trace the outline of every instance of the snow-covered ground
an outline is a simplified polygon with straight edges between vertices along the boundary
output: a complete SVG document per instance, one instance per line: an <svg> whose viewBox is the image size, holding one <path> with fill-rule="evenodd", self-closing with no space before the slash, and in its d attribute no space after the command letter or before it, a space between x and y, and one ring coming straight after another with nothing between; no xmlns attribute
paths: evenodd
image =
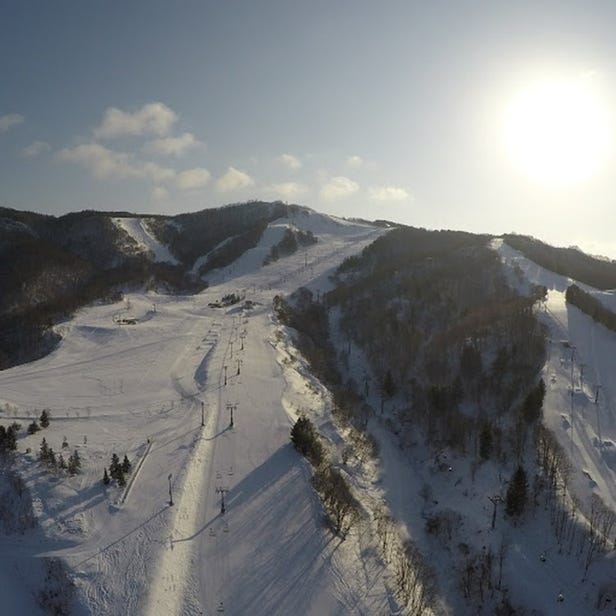
<svg viewBox="0 0 616 616"><path fill-rule="evenodd" d="M0 538L0 579L6 592L0 614L37 614L33 593L42 585L41 557L58 556L66 562L80 595L75 614L204 614L269 615L396 614L390 574L379 559L368 520L360 524L342 544L324 528L320 505L310 486L310 469L289 444L289 429L299 413L306 410L333 444L340 442L341 427L332 424L327 393L310 375L271 314L272 297L306 285L318 295L332 286L328 277L339 263L376 239L382 230L304 212L271 225L259 244L232 265L208 274L208 290L191 297L130 293L121 304L90 306L59 327L63 341L47 358L0 373L0 423L21 422L18 464L32 495L38 530ZM612 560L591 565L586 581L575 555L562 554L549 531L548 513L540 511L519 528L507 527L500 516L492 530L493 496L504 493L504 479L490 462L471 470L468 460L447 458L446 472L420 442L404 453L380 417L373 417L368 425L380 444L379 462L350 460L345 467L368 510L385 503L399 524L400 532L416 542L437 572L443 614L476 614L480 608L461 601L456 563L462 550L499 552L505 534L503 578L513 603L551 615L594 615L598 588L615 577ZM575 461L573 488L586 501L596 492L615 510L616 424L614 420L616 336L563 302L568 279L554 275L503 245L497 248L506 264L520 268L526 281L546 285L549 292L543 317L550 331L545 420ZM262 261L288 225L314 232L319 243L263 268ZM56 452L80 452L83 472L74 477L49 473L36 459L43 436ZM449 509L460 513L447 546L424 532L426 516ZM109 467L112 453L127 454L134 466L126 488L102 485L103 467ZM162 246L151 246L141 219L122 219L128 233L161 259L168 260ZM360 383L369 370L360 350L351 347L348 372ZM45 407L51 411L51 426L29 436L24 429ZM219 309L208 306L231 292L253 302ZM137 318L134 326L116 322L122 313ZM606 304L614 304L612 294L595 292ZM379 407L375 386L371 382L374 409ZM554 601L562 591L565 602Z"/></svg>
<svg viewBox="0 0 616 616"><path fill-rule="evenodd" d="M616 309L616 302L613 293L601 291L548 271L530 261L506 245L502 245L499 250L504 260L512 266L517 265L524 273L524 277L532 283L546 286L548 293L542 318L549 328L548 359L544 372L547 391L544 413L545 421L567 451L573 463L576 493L586 502L593 493L599 494L611 509L616 510L616 378L616 333L595 322L576 307L565 303L566 288L574 282L586 291L591 293L612 310Z"/></svg>
<svg viewBox="0 0 616 616"><path fill-rule="evenodd" d="M372 486L363 493L382 498L400 526L401 531L418 545L437 574L441 613L455 615L490 614L491 591L486 588L484 600L463 601L461 584L464 558L491 553L495 563L503 555L502 587L513 605L521 607L533 614L578 616L605 613L597 609L599 596L616 576L616 562L610 557L593 562L585 577L576 546L574 550L559 545L551 529L549 512L541 506L516 527L502 517L502 504L498 504L493 528L494 500L505 496L509 475L491 462L475 464L446 450L437 455L425 447L421 438L402 449L397 446L395 422L387 428L388 418L397 404L405 404L395 399L387 403L382 418L378 412L369 420L369 429L379 442L378 486ZM544 284L549 290L546 310L539 315L549 328L549 354L543 376L548 389L544 406L545 422L554 432L573 462L571 488L587 514L592 493L599 495L614 511L616 432L614 417L616 382L609 377L616 369L616 336L564 302L564 293L570 281L539 267L505 245L495 241L495 247L512 272L511 279L516 280L515 265L521 269L520 286L528 290L529 284ZM371 407L378 410L380 405L379 387L362 352L341 335L336 346L347 358L348 376L369 386ZM451 516L451 530L444 539L426 533L426 519L437 515ZM573 440L571 436L571 344L576 347L573 365ZM612 295L581 286L607 303ZM601 387L597 405L595 399L598 383ZM583 388L579 385L583 365L584 369ZM565 601L556 601L561 593Z"/></svg>
<svg viewBox="0 0 616 616"><path fill-rule="evenodd" d="M298 219L280 222L316 232L318 244L261 269L262 257L278 233L265 234L262 243L229 268L212 273L209 289L192 298L130 293L122 304L90 306L59 327L64 339L55 351L39 361L0 372L0 422L20 421L19 466L31 491L40 530L2 540L1 580L16 589L2 614L35 614L31 594L39 582L34 566L29 567L27 557L59 556L67 563L82 598L76 614L212 614L223 608L225 614L382 614L389 600L381 569L367 571L351 542L340 543L324 528L319 504L310 487L310 471L290 445L289 431L294 414L288 401L301 393L306 385L281 366L275 346L271 302L275 293L288 293L302 284L324 289L328 275L345 257L356 253L382 232L371 227L332 221L326 217L302 214ZM83 472L75 477L51 474L38 463L37 454L43 436L55 452L80 452ZM126 488L102 485L103 467L109 467L112 454L127 455L134 466ZM207 306L227 294L238 291L254 304L249 309L240 304L222 310ZM51 410L51 426L32 436L24 428L45 408ZM135 325L119 325L114 317L124 312L138 319ZM134 238L143 224L122 219ZM223 495L227 511L220 512Z"/></svg>

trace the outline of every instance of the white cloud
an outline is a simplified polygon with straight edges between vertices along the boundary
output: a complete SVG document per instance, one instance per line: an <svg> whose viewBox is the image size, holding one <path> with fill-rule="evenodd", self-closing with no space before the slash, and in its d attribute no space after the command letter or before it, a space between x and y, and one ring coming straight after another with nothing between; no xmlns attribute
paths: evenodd
<svg viewBox="0 0 616 616"><path fill-rule="evenodd" d="M157 154L169 156L180 156L190 149L201 144L190 132L184 132L181 136L162 138L151 141L146 144L143 149L146 153L153 154Z"/></svg>
<svg viewBox="0 0 616 616"><path fill-rule="evenodd" d="M131 163L131 157L125 153L112 151L105 147L98 144L91 143L63 149L57 154L61 160L73 162L83 165L96 177L100 179L109 178L118 178L139 177L139 174Z"/></svg>
<svg viewBox="0 0 616 616"><path fill-rule="evenodd" d="M290 154L282 154L278 159L281 164L288 169L292 171L296 171L300 169L302 165L301 161L296 157Z"/></svg>
<svg viewBox="0 0 616 616"><path fill-rule="evenodd" d="M96 138L109 138L127 135L134 136L148 135L152 134L162 137L168 135L177 118L175 112L161 102L147 104L134 112L128 112L112 107L106 109L100 126L93 131Z"/></svg>
<svg viewBox="0 0 616 616"><path fill-rule="evenodd" d="M138 161L134 161L135 169L142 174L142 176L147 178L157 183L163 183L174 179L176 175L176 170L167 167L163 167L157 164L148 161L144 162Z"/></svg>
<svg viewBox="0 0 616 616"><path fill-rule="evenodd" d="M100 144L91 143L63 149L58 153L58 157L62 160L73 162L83 165L98 179L118 179L137 178L148 179L154 182L159 183L171 180L177 175L173 169L163 167L151 162L139 161L129 154L108 149Z"/></svg>
<svg viewBox="0 0 616 616"><path fill-rule="evenodd" d="M404 201L410 199L411 196L407 190L401 187L389 186L381 186L379 187L374 187L369 190L369 198L376 201Z"/></svg>
<svg viewBox="0 0 616 616"><path fill-rule="evenodd" d="M216 187L219 192L229 192L248 187L254 185L254 179L249 175L231 166L227 170L224 175L219 178L216 183Z"/></svg>
<svg viewBox="0 0 616 616"><path fill-rule="evenodd" d="M152 191L152 199L159 202L168 200L169 195L169 191L165 187L161 186L155 186Z"/></svg>
<svg viewBox="0 0 616 616"><path fill-rule="evenodd" d="M276 183L267 187L267 191L284 200L291 200L296 199L305 194L307 190L306 186L303 184L295 182L285 182L281 183Z"/></svg>
<svg viewBox="0 0 616 616"><path fill-rule="evenodd" d="M186 170L179 173L176 178L176 183L179 188L183 190L197 190L204 187L208 182L211 176L209 170L202 168L194 168L192 169Z"/></svg>
<svg viewBox="0 0 616 616"><path fill-rule="evenodd" d="M326 201L333 201L346 198L357 192L359 190L359 186L356 182L344 176L337 176L332 178L322 186L320 193L322 199Z"/></svg>
<svg viewBox="0 0 616 616"><path fill-rule="evenodd" d="M347 157L346 162L347 167L354 169L357 169L363 166L364 162L364 161L361 156L356 155L352 155L352 156Z"/></svg>
<svg viewBox="0 0 616 616"><path fill-rule="evenodd" d="M50 146L47 142L39 141L35 141L21 150L21 155L26 158L34 158L50 150Z"/></svg>
<svg viewBox="0 0 616 616"><path fill-rule="evenodd" d="M13 113L0 116L0 133L8 131L11 127L21 124L25 120L24 116L16 113Z"/></svg>

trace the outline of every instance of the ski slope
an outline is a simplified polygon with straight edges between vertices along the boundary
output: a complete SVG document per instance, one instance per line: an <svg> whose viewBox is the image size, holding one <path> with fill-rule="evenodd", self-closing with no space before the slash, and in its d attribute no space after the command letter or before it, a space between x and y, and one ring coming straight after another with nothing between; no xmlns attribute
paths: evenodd
<svg viewBox="0 0 616 616"><path fill-rule="evenodd" d="M22 429L18 444L20 468L30 488L40 529L3 544L2 555L8 567L27 556L34 562L41 556L59 556L68 564L80 597L75 613L92 614L226 614L382 614L388 604L388 593L379 568L357 575L361 560L352 541L341 544L324 528L320 506L310 487L310 470L290 445L289 432L294 415L285 399L296 399L305 385L284 371L275 348L271 301L276 293L287 293L304 284L324 291L328 275L346 257L356 253L382 233L375 228L306 214L275 224L314 230L318 244L266 267L260 266L278 232L264 234L264 241L227 269L212 273L209 289L193 298L129 293L122 304L89 306L58 328L64 338L54 352L38 361L0 373L0 421L27 424L45 408L51 410L51 426L31 436ZM68 440L67 454L79 450L83 472L75 477L50 475L36 460L42 436L57 453ZM109 466L112 453L131 458L133 469L126 488L102 485L103 468ZM12 614L33 613L28 597L38 582L33 567L26 567L21 604ZM252 302L248 308L242 303L223 309L208 306L230 292ZM118 315L129 314L138 321L133 325L116 323Z"/></svg>
<svg viewBox="0 0 616 616"><path fill-rule="evenodd" d="M567 451L575 469L573 479L576 493L586 502L593 492L599 494L610 508L616 510L616 378L616 334L594 321L576 307L565 303L566 288L574 283L599 299L612 310L616 308L615 295L610 292L604 292L548 271L530 261L506 245L502 245L499 249L506 263L512 267L518 265L528 283L546 285L548 294L541 317L548 327L548 360L544 369L544 378L547 388L545 410L545 422L553 431Z"/></svg>
<svg viewBox="0 0 616 616"><path fill-rule="evenodd" d="M136 244L138 251L146 253L156 262L166 262L174 265L178 264L178 260L173 256L167 247L158 241L154 234L152 234L148 227L148 223L146 218L129 217L120 217L111 219L114 224L131 238Z"/></svg>
<svg viewBox="0 0 616 616"><path fill-rule="evenodd" d="M360 525L342 544L324 528L320 504L310 488L310 469L290 445L289 429L299 413L307 410L331 443L344 444L331 420L327 393L310 375L270 312L273 297L307 285L317 296L331 288L329 276L341 261L375 240L381 230L303 211L291 218L272 222L258 245L228 267L208 274L209 289L190 298L131 292L121 304L88 306L58 328L64 339L54 352L38 361L0 372L0 422L21 422L18 464L32 495L38 530L1 538L0 577L8 591L2 614L37 614L34 594L44 583L40 563L43 556L58 556L66 562L79 594L73 613L105 615L290 614L401 614L390 590L394 583L377 556L368 525ZM440 472L433 453L417 443L403 452L387 425L387 414L370 418L369 427L380 445L379 462L346 465L368 508L385 503L401 531L418 545L438 574L440 614L485 614L460 599L457 545L495 553L506 543L503 578L514 604L548 615L601 614L596 608L597 593L615 577L613 558L592 565L585 581L576 557L563 554L550 532L548 514L540 510L520 527L508 527L499 515L495 529L491 528L493 507L487 496L505 492L502 475L492 462L472 470L468 458L448 458L451 472ZM494 246L519 285L545 284L550 292L541 317L549 329L549 356L543 373L546 384L545 419L574 461L572 488L584 503L596 492L615 510L616 428L614 417L616 337L563 301L568 279L554 275L502 244ZM79 451L84 472L74 477L52 475L39 464L37 454L43 435L56 452ZM262 261L289 226L314 232L319 243L263 268ZM461 517L447 546L425 535L425 517L441 510L457 511ZM126 487L104 486L100 478L113 453L131 458L133 469ZM371 372L360 350L349 346L349 375L360 381ZM29 436L24 427L45 408L51 410L51 427ZM231 292L243 297L242 302L224 309L209 306ZM615 296L585 288L613 307ZM380 407L375 379L371 380L372 407ZM436 499L428 501L418 495L427 483ZM117 323L123 314L135 318L135 325Z"/></svg>

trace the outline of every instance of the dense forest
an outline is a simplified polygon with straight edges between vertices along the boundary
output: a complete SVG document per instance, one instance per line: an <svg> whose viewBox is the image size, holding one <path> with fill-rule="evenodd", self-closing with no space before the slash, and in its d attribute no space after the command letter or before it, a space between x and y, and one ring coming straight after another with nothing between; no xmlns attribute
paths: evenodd
<svg viewBox="0 0 616 616"><path fill-rule="evenodd" d="M517 408L535 385L544 359L544 334L532 308L542 291L538 289L529 296L518 295L506 285L499 257L488 245L489 237L467 233L406 228L395 230L374 243L359 256L344 263L339 270L337 287L325 298L329 305L339 311L339 327L342 334L366 353L384 404L396 394L405 405L397 411L400 424L423 429L431 441L465 451L475 446L481 430L491 429L495 441L501 438L504 429L518 425ZM519 451L519 441L512 448Z"/></svg>

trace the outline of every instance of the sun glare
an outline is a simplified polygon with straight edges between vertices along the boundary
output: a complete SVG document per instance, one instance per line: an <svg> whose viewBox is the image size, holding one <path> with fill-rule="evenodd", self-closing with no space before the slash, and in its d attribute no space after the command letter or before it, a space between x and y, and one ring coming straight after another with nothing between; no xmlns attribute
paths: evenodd
<svg viewBox="0 0 616 616"><path fill-rule="evenodd" d="M611 151L611 122L606 106L592 87L590 79L573 79L543 80L520 91L511 101L505 110L504 127L504 137L507 150L513 160L525 173L538 182L553 185L566 185L588 180L606 164Z"/></svg>

